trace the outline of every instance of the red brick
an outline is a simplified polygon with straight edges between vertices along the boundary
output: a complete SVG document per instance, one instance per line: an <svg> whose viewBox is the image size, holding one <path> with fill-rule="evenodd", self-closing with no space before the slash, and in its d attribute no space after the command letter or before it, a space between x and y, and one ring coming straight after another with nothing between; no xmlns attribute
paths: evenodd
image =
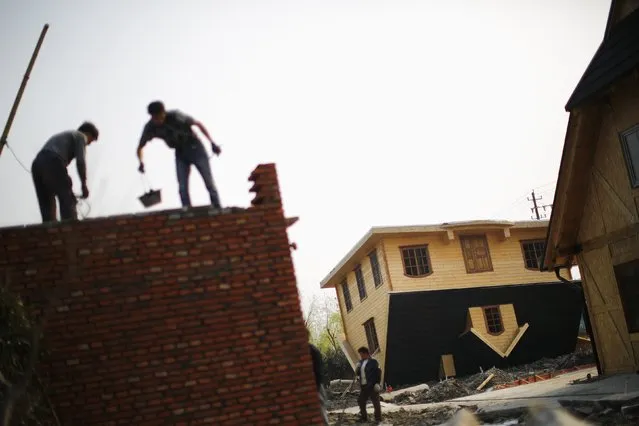
<svg viewBox="0 0 639 426"><path fill-rule="evenodd" d="M46 334L50 354L41 367L46 372L51 397L63 424L214 424L219 425L320 424L319 410L301 312L275 165L259 165L251 175L255 195L250 208L216 211L207 207L87 220L79 222L0 229L0 272L9 276L8 284L38 311L54 296L60 301L47 317Z"/></svg>

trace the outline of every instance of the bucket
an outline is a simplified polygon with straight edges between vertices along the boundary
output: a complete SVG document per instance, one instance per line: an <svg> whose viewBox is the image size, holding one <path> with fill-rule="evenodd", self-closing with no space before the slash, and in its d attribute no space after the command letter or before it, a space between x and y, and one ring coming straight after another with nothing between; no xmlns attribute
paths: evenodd
<svg viewBox="0 0 639 426"><path fill-rule="evenodd" d="M145 208L149 208L162 202L161 194L161 190L151 190L138 198Z"/></svg>
<svg viewBox="0 0 639 426"><path fill-rule="evenodd" d="M162 202L161 194L161 190L153 190L148 179L144 173L142 175L142 180L144 188L149 190L138 198L145 208L149 208Z"/></svg>

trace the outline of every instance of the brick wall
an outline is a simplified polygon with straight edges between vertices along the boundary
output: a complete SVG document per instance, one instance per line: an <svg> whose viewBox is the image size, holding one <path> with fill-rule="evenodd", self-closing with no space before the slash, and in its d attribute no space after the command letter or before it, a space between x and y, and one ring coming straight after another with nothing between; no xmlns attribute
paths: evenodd
<svg viewBox="0 0 639 426"><path fill-rule="evenodd" d="M0 229L0 277L46 318L45 342L50 354L40 367L49 375L51 397L63 425L123 424L134 425L186 424L247 425L272 424L311 425L320 423L318 402L286 230L293 221L284 217L274 164L260 165L250 177L255 195L250 208L215 210L207 207L87 220L79 222Z"/></svg>

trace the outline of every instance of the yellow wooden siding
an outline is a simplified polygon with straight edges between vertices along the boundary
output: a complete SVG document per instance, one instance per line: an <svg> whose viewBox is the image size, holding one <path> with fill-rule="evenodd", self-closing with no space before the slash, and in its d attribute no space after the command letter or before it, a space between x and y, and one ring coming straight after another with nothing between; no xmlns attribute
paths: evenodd
<svg viewBox="0 0 639 426"><path fill-rule="evenodd" d="M377 255L380 266L380 270L383 281L382 285L376 288L374 282L370 261L367 255L360 261L365 284L367 296L364 300L360 301L354 272L352 271L346 276L350 291L353 308L351 312L346 311L341 285L337 288L338 298L341 308L343 325L349 342L356 352L361 345L369 347L363 323L370 319L374 319L380 351L374 357L379 362L382 369L384 369L388 320L389 278L386 271L381 243L377 248Z"/></svg>
<svg viewBox="0 0 639 426"><path fill-rule="evenodd" d="M638 222L639 190L632 188L623 153L619 133L639 124L639 99L635 96L639 89L639 82L632 77L618 84L610 96L610 105L602 106L601 126L592 166L583 178L588 179L588 186L577 240L582 243L604 237L616 231L622 231ZM622 303L614 271L614 265L639 258L639 238L629 235L624 238L612 239L600 246L586 248L579 258L579 267L584 286L599 357L605 374L635 371L639 366L639 352L632 342L625 321Z"/></svg>
<svg viewBox="0 0 639 426"><path fill-rule="evenodd" d="M440 234L416 237L390 238L384 240L391 278L394 291L406 291L472 287L479 286L513 284L519 284L557 281L554 272L542 272L526 269L523 256L520 240L545 240L546 234L546 228L538 229L517 229L511 230L511 237L503 242L503 231L497 230L491 230L486 232L487 239L493 268L493 272L467 273L458 233L453 241L445 242L444 237ZM410 245L420 245L427 244L433 271L431 275L419 278L406 277L404 273L400 247ZM561 272L564 277L569 278L568 272ZM481 230L471 234L482 234Z"/></svg>
<svg viewBox="0 0 639 426"><path fill-rule="evenodd" d="M477 330L482 336L498 349L503 352L506 352L514 338L516 337L519 331L519 326L516 317L513 304L499 305L504 331L498 335L489 334L483 310L483 307L471 307L469 310L473 328Z"/></svg>

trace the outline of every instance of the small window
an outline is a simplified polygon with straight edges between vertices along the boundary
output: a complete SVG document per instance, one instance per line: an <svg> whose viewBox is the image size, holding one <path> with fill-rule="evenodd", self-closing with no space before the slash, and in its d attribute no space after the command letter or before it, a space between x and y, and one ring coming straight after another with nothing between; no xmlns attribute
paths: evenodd
<svg viewBox="0 0 639 426"><path fill-rule="evenodd" d="M356 281L359 294L360 301L364 300L367 296L364 278L363 275L361 268L361 265L357 265L357 266L354 271L355 273Z"/></svg>
<svg viewBox="0 0 639 426"><path fill-rule="evenodd" d="M639 259L614 266L614 271L624 312L626 322L629 333L635 333L639 332Z"/></svg>
<svg viewBox="0 0 639 426"><path fill-rule="evenodd" d="M485 235L479 235L477 236L461 236L460 241L464 258L467 273L476 273L493 271L492 263L488 246L487 240Z"/></svg>
<svg viewBox="0 0 639 426"><path fill-rule="evenodd" d="M420 246L402 247L400 248L402 255L404 270L405 275L411 277L419 277L428 275L432 272L427 245Z"/></svg>
<svg viewBox="0 0 639 426"><path fill-rule="evenodd" d="M502 319L500 310L498 306L492 306L490 307L485 307L484 311L486 322L487 329L490 334L499 334L504 331Z"/></svg>
<svg viewBox="0 0 639 426"><path fill-rule="evenodd" d="M344 298L344 301L347 312L348 312L352 311L353 307L350 292L347 281L348 280L344 279L341 284L343 294Z"/></svg>
<svg viewBox="0 0 639 426"><path fill-rule="evenodd" d="M535 241L523 241L521 242L524 260L526 269L539 270L540 260L544 257L546 244L544 240L537 240Z"/></svg>
<svg viewBox="0 0 639 426"><path fill-rule="evenodd" d="M370 261L371 267L374 283L376 288L382 285L383 283L380 266L377 254L377 250L373 250L368 256Z"/></svg>
<svg viewBox="0 0 639 426"><path fill-rule="evenodd" d="M379 344L377 336L376 329L373 317L364 323L365 331L369 350L371 354L375 352L379 347Z"/></svg>
<svg viewBox="0 0 639 426"><path fill-rule="evenodd" d="M631 185L634 188L639 187L639 124L619 134L622 143L622 147Z"/></svg>

